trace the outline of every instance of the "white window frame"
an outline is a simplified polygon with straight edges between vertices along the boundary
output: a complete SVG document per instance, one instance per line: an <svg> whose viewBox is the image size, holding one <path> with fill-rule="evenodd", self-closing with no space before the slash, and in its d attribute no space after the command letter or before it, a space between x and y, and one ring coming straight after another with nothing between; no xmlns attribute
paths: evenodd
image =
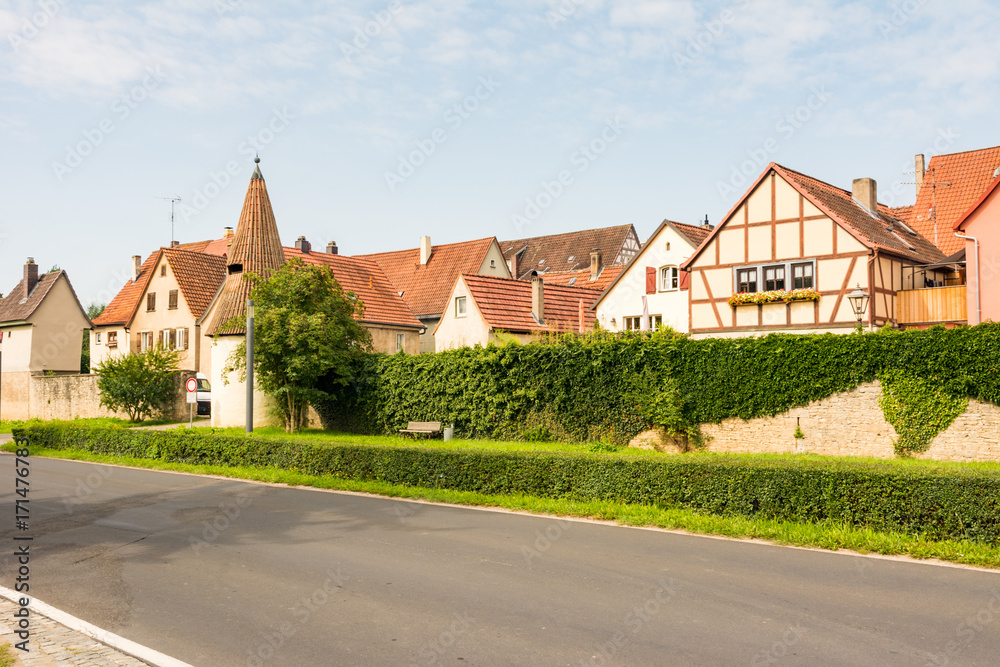
<svg viewBox="0 0 1000 667"><path fill-rule="evenodd" d="M455 298L455 318L463 318L467 316L467 300L466 296L459 296Z"/></svg>
<svg viewBox="0 0 1000 667"><path fill-rule="evenodd" d="M405 352L405 333L396 333L396 352Z"/></svg>
<svg viewBox="0 0 1000 667"><path fill-rule="evenodd" d="M187 350L187 328L177 328L175 331L175 349L180 351L181 350Z"/></svg>
<svg viewBox="0 0 1000 667"><path fill-rule="evenodd" d="M658 273L658 292L670 292L679 290L679 268L675 265L666 265L659 268Z"/></svg>
<svg viewBox="0 0 1000 667"><path fill-rule="evenodd" d="M100 345L101 341L101 333L102 332L99 331L95 332L95 343Z"/></svg>
<svg viewBox="0 0 1000 667"><path fill-rule="evenodd" d="M642 315L637 316L627 316L623 317L623 330L633 330L637 331L641 330L641 325ZM661 314L649 314L650 330L654 330L662 326L663 318Z"/></svg>
<svg viewBox="0 0 1000 667"><path fill-rule="evenodd" d="M756 270L756 289L753 293L766 292L766 276L765 272L766 268L784 267L785 292L795 289L793 267L810 264L812 272L812 289L816 289L818 270L816 258L799 258L797 259L790 259L774 262L763 262L755 264L741 265L733 267L733 293L740 293L739 272L747 270Z"/></svg>

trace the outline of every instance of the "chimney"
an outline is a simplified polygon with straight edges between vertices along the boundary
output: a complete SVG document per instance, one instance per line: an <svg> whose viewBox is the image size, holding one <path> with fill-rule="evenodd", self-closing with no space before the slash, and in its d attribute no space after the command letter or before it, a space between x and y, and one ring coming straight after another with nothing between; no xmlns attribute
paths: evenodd
<svg viewBox="0 0 1000 667"><path fill-rule="evenodd" d="M852 181L852 192L853 198L870 212L874 214L877 210L877 190L876 181L871 178L859 178Z"/></svg>
<svg viewBox="0 0 1000 667"><path fill-rule="evenodd" d="M544 324L544 296L543 281L536 271L532 271L531 276L531 313L535 320L540 324Z"/></svg>
<svg viewBox="0 0 1000 667"><path fill-rule="evenodd" d="M590 265L591 275L590 280L593 281L597 279L601 269L601 255L599 249L593 249L590 254Z"/></svg>
<svg viewBox="0 0 1000 667"><path fill-rule="evenodd" d="M175 240L172 240L171 243L170 247L175 248L173 247L177 247L180 245L179 241Z"/></svg>
<svg viewBox="0 0 1000 667"><path fill-rule="evenodd" d="M132 258L132 277L133 283L136 282L139 276L142 262L141 260L141 256L135 254Z"/></svg>
<svg viewBox="0 0 1000 667"><path fill-rule="evenodd" d="M25 297L26 299L28 297L38 282L38 268L33 259L34 258L28 257L24 269Z"/></svg>
<svg viewBox="0 0 1000 667"><path fill-rule="evenodd" d="M924 178L926 169L925 166L925 157L922 153L915 156L915 177L916 193L918 196Z"/></svg>
<svg viewBox="0 0 1000 667"><path fill-rule="evenodd" d="M338 255L338 247L335 241L329 241L326 247L326 252L329 254Z"/></svg>
<svg viewBox="0 0 1000 667"><path fill-rule="evenodd" d="M234 235L234 231L232 227L224 227L224 231L223 238L232 238Z"/></svg>
<svg viewBox="0 0 1000 667"><path fill-rule="evenodd" d="M432 250L430 236L420 236L420 265L423 266L427 264L430 258Z"/></svg>
<svg viewBox="0 0 1000 667"><path fill-rule="evenodd" d="M300 235L297 239L295 243L295 248L304 254L309 254L311 249L311 245L304 236Z"/></svg>
<svg viewBox="0 0 1000 667"><path fill-rule="evenodd" d="M519 266L518 265L518 255L519 254L515 253L507 260L507 264L512 278L517 279L519 274L518 273Z"/></svg>

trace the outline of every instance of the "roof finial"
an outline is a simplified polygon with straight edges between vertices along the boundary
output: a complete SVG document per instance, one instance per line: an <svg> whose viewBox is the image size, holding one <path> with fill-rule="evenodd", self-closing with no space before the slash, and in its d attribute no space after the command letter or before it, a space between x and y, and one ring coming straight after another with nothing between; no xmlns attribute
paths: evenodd
<svg viewBox="0 0 1000 667"><path fill-rule="evenodd" d="M259 168L260 159L258 154L256 154L254 160L255 164L255 168L254 172L251 177L251 179L259 179L263 180L263 177Z"/></svg>
<svg viewBox="0 0 1000 667"><path fill-rule="evenodd" d="M254 162L257 164L261 163L260 162L259 154L255 154L255 157Z"/></svg>

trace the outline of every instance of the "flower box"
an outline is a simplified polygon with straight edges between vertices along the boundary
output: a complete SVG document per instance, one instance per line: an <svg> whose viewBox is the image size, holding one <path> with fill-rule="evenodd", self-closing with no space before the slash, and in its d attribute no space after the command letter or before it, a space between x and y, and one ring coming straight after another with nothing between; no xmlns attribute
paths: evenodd
<svg viewBox="0 0 1000 667"><path fill-rule="evenodd" d="M744 305L755 305L773 303L789 303L795 301L818 301L821 296L819 292L811 288L786 291L782 290L759 292L746 292L734 293L728 300L729 306L734 307Z"/></svg>

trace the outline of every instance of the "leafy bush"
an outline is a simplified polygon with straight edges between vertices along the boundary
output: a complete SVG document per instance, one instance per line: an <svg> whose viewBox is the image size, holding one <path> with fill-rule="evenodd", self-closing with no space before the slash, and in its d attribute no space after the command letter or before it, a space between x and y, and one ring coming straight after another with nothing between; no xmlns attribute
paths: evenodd
<svg viewBox="0 0 1000 667"><path fill-rule="evenodd" d="M802 522L831 520L878 531L896 530L933 539L966 539L994 545L1000 540L1000 470L952 467L931 468L890 462L708 456L629 457L598 453L521 453L324 443L289 439L216 435L200 429L161 432L118 428L93 428L72 424L29 424L16 428L15 436L28 438L30 445L59 449L80 449L100 454L159 459L178 463L296 469L307 474L421 487L438 487L489 494L519 494L581 501L594 500L684 508L708 514L752 516Z"/></svg>
<svg viewBox="0 0 1000 667"><path fill-rule="evenodd" d="M649 385L670 393L668 383L673 377L681 395L681 424L713 423L731 417L752 418L772 415L854 388L890 370L901 370L951 395L1000 404L1000 324L988 323L974 327L842 335L774 334L756 338L695 340L666 332L609 334L564 337L554 342L464 349L425 355L368 355L353 381L332 400L315 405L326 428L362 433L393 433L412 419L454 423L458 437L519 437L530 415L544 409L552 422L547 428L557 437L582 442L605 440L622 445L649 426L655 408L636 401L635 378L649 378Z"/></svg>
<svg viewBox="0 0 1000 667"><path fill-rule="evenodd" d="M894 450L898 455L905 456L927 450L936 435L950 426L953 421L968 408L968 397L954 397L928 381L911 376L900 370L889 370L879 375L882 388L879 404L887 421L894 427L899 437L894 444Z"/></svg>
<svg viewBox="0 0 1000 667"><path fill-rule="evenodd" d="M132 422L138 422L155 414L165 413L177 392L174 375L178 372L178 353L158 345L144 352L112 356L95 368L99 376L97 381L101 394L100 404L115 412L124 411Z"/></svg>

